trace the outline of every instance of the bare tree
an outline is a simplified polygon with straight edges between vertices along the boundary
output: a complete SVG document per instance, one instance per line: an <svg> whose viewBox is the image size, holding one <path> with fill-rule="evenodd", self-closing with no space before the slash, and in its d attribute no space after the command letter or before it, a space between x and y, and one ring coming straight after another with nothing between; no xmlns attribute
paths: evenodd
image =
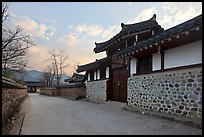
<svg viewBox="0 0 204 137"><path fill-rule="evenodd" d="M76 63L72 66L68 66L73 69L70 73L71 76L74 72L75 74L78 67L80 64L79 60L78 62L77 60Z"/></svg>
<svg viewBox="0 0 204 137"><path fill-rule="evenodd" d="M68 56L64 50L59 50L61 49L57 50L53 49L54 50L49 51L50 55L50 58L48 60L52 61L51 62L52 69L54 69L53 72L54 76L55 74L56 82L57 86L59 86L61 79L62 75L64 72L64 68L68 67L69 66L68 62L67 64Z"/></svg>
<svg viewBox="0 0 204 137"><path fill-rule="evenodd" d="M7 21L8 15L8 9L9 5L5 3L2 3L2 24L6 19Z"/></svg>
<svg viewBox="0 0 204 137"><path fill-rule="evenodd" d="M31 39L30 35L24 34L23 35L23 30L19 25L14 29L13 29L5 24L5 22L8 18L8 10L9 6L7 3L3 3L2 6L2 66L3 74L6 74L9 69L21 70L25 68L27 65L28 50L31 46L35 45L34 44Z"/></svg>
<svg viewBox="0 0 204 137"><path fill-rule="evenodd" d="M45 68L43 72L44 72L44 73L43 77L45 81L47 86L50 87L52 87L52 84L54 79L55 73L55 69L53 64L49 64L48 66L47 64L47 68Z"/></svg>

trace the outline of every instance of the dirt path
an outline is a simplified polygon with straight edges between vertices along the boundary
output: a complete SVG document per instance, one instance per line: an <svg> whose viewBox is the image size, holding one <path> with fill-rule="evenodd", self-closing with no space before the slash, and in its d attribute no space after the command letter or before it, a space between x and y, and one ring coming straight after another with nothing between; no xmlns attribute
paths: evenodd
<svg viewBox="0 0 204 137"><path fill-rule="evenodd" d="M194 128L180 123L162 119L146 115L143 115L127 111L121 108L125 105L125 103L115 102L108 102L101 104L97 104L86 101L78 100L80 101L66 99L59 97L53 97L42 95L29 95L23 103L22 108L19 114L19 121L16 127L11 130L10 134L17 134L26 135L202 135L202 129Z"/></svg>

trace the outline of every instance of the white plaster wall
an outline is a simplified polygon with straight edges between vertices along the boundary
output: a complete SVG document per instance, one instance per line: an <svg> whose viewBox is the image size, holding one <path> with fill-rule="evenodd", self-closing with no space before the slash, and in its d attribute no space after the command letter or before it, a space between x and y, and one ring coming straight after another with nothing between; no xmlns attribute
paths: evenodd
<svg viewBox="0 0 204 137"><path fill-rule="evenodd" d="M96 80L97 75L95 70L94 72L94 80Z"/></svg>
<svg viewBox="0 0 204 137"><path fill-rule="evenodd" d="M106 67L106 78L109 78L109 67Z"/></svg>
<svg viewBox="0 0 204 137"><path fill-rule="evenodd" d="M97 79L100 79L100 70L97 70Z"/></svg>
<svg viewBox="0 0 204 137"><path fill-rule="evenodd" d="M164 51L164 67L165 69L170 68L182 66L191 65L195 64L202 63L202 40L198 41L181 46Z"/></svg>
<svg viewBox="0 0 204 137"><path fill-rule="evenodd" d="M130 61L130 75L133 76L131 75L136 74L136 67L137 59L132 57Z"/></svg>
<svg viewBox="0 0 204 137"><path fill-rule="evenodd" d="M153 61L152 65L153 71L157 70L161 70L161 54L155 53L153 54L152 55L152 63Z"/></svg>
<svg viewBox="0 0 204 137"><path fill-rule="evenodd" d="M90 73L88 73L88 81L90 81Z"/></svg>

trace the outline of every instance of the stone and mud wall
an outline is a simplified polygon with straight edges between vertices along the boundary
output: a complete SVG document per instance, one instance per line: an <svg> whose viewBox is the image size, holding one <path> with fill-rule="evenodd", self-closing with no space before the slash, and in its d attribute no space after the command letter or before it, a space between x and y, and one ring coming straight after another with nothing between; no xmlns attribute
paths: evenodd
<svg viewBox="0 0 204 137"><path fill-rule="evenodd" d="M16 112L19 107L21 102L26 98L28 94L27 89L27 87L25 87L19 84L14 81L11 80L4 77L2 77L2 127L3 127L8 123L11 116Z"/></svg>
<svg viewBox="0 0 204 137"><path fill-rule="evenodd" d="M90 101L102 102L106 101L106 81L108 80L102 80L98 81L94 81L88 82L86 84L86 99Z"/></svg>
<svg viewBox="0 0 204 137"><path fill-rule="evenodd" d="M187 119L193 122L195 121L202 122L202 68L198 67L200 68L195 68L179 70L159 73L155 73L142 75L138 75L128 78L128 82L127 99L128 106L140 109L147 110L151 112L158 112L158 114L164 113L170 116L174 116Z"/></svg>
<svg viewBox="0 0 204 137"><path fill-rule="evenodd" d="M61 86L58 88L44 88L40 90L40 94L42 94L50 96L59 96L72 99L78 99L85 98L86 96L86 88L84 84L75 84L71 85L67 85Z"/></svg>
<svg viewBox="0 0 204 137"><path fill-rule="evenodd" d="M51 96L59 96L60 94L59 90L58 90L55 88L43 88L41 89L40 90L40 94Z"/></svg>
<svg viewBox="0 0 204 137"><path fill-rule="evenodd" d="M62 87L60 88L60 92L61 96L72 99L79 99L86 98L86 89L85 84L81 83L79 84L75 84L67 86Z"/></svg>

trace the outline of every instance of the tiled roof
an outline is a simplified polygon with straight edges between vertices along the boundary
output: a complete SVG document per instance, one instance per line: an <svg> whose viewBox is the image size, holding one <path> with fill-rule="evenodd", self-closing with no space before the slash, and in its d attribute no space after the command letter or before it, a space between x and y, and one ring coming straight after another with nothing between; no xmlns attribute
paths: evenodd
<svg viewBox="0 0 204 137"><path fill-rule="evenodd" d="M3 76L2 77L2 85L3 87L14 88L27 88L27 87L20 84L11 79L7 78Z"/></svg>
<svg viewBox="0 0 204 137"><path fill-rule="evenodd" d="M127 24L121 23L122 30L117 34L113 37L107 41L106 42L98 43L95 42L96 47L94 48L94 52L97 53L101 52L102 50L103 52L105 47L113 45L113 43L117 41L117 40L122 38L122 36L124 36L128 34L139 32L151 29L155 27L159 27L162 31L164 29L159 25L158 24L156 20L156 14L154 14L152 18L148 20L137 23L131 24Z"/></svg>
<svg viewBox="0 0 204 137"><path fill-rule="evenodd" d="M108 59L110 58L107 57L97 60L94 62L80 66L78 66L77 72L81 72L86 71L99 66L100 65L108 62L110 60Z"/></svg>
<svg viewBox="0 0 204 137"><path fill-rule="evenodd" d="M31 86L44 87L45 85L46 84L42 81L25 81L25 85L27 86Z"/></svg>
<svg viewBox="0 0 204 137"><path fill-rule="evenodd" d="M72 77L70 79L66 79L63 81L68 82L82 82L84 79L85 75L74 73Z"/></svg>
<svg viewBox="0 0 204 137"><path fill-rule="evenodd" d="M198 16L185 22L173 27L161 32L153 37L148 39L141 42L136 45L134 45L130 47L128 47L118 52L117 55L118 57L122 57L121 56L132 52L138 50L139 53L139 49L143 48L147 46L152 45L155 43L158 43L160 41L176 36L182 33L192 29L198 27L202 26L202 14Z"/></svg>

